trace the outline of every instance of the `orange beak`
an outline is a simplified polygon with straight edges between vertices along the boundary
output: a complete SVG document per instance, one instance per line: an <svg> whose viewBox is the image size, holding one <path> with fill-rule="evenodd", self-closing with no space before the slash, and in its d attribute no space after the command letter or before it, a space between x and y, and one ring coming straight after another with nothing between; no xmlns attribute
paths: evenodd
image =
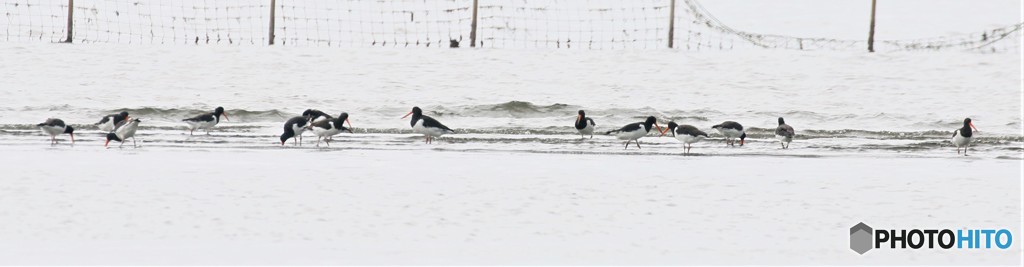
<svg viewBox="0 0 1024 267"><path fill-rule="evenodd" d="M401 118L402 119L403 119L409 116L410 115L414 113L410 111L410 112L406 114L406 115Z"/></svg>
<svg viewBox="0 0 1024 267"><path fill-rule="evenodd" d="M969 123L969 125L976 131L980 132L973 124L973 122Z"/></svg>
<svg viewBox="0 0 1024 267"><path fill-rule="evenodd" d="M658 136L661 137L665 135L669 129L667 128L663 129L665 130L661 130L661 134Z"/></svg>
<svg viewBox="0 0 1024 267"><path fill-rule="evenodd" d="M743 146L745 142L744 140L740 140L740 146Z"/></svg>
<svg viewBox="0 0 1024 267"><path fill-rule="evenodd" d="M106 141L104 145L104 147L108 147L108 145L110 141L109 139L107 140Z"/></svg>
<svg viewBox="0 0 1024 267"><path fill-rule="evenodd" d="M349 119L347 118L346 117L346 121L349 125L349 128L353 128Z"/></svg>
<svg viewBox="0 0 1024 267"><path fill-rule="evenodd" d="M231 121L230 120L227 113L225 112L221 114L223 115L221 116L225 116L224 117L227 121Z"/></svg>
<svg viewBox="0 0 1024 267"><path fill-rule="evenodd" d="M662 133L663 136L666 131L662 129L663 128L659 126L657 122L653 123L655 124L657 130ZM667 128L666 129L667 131Z"/></svg>
<svg viewBox="0 0 1024 267"><path fill-rule="evenodd" d="M582 118L582 116L581 115L577 115L576 122L576 123L580 123L579 122Z"/></svg>

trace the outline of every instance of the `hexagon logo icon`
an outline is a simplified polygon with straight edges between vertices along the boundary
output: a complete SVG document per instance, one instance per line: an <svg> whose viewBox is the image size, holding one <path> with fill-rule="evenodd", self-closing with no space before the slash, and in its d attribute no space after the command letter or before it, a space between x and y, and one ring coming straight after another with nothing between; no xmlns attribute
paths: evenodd
<svg viewBox="0 0 1024 267"><path fill-rule="evenodd" d="M867 225L861 222L850 228L850 248L854 251L860 254L863 254L872 249L873 247L872 237L873 229Z"/></svg>

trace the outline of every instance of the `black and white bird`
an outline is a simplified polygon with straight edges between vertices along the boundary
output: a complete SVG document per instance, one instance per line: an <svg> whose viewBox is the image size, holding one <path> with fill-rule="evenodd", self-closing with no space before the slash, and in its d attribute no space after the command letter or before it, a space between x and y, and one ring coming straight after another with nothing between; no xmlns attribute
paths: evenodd
<svg viewBox="0 0 1024 267"><path fill-rule="evenodd" d="M736 140L734 139L739 138L739 145L743 146L745 141L746 135L744 129L742 125L734 121L726 121L720 124L711 127L716 130L725 137L726 141L726 145L731 146L735 146Z"/></svg>
<svg viewBox="0 0 1024 267"><path fill-rule="evenodd" d="M312 130L314 134L318 136L318 141L316 146L319 146L321 139L325 139L328 147L333 138L331 137L345 131L351 133L351 124L347 117L349 117L348 113L343 112L336 118L326 119L314 122L309 126ZM344 127L344 123L349 123L349 128Z"/></svg>
<svg viewBox="0 0 1024 267"><path fill-rule="evenodd" d="M54 118L48 118L45 122L37 124L41 131L51 136L51 144L57 144L56 136L65 133L69 134L71 139L71 143L74 144L74 129L71 125L66 125L63 120Z"/></svg>
<svg viewBox="0 0 1024 267"><path fill-rule="evenodd" d="M318 118L323 117L326 119L333 119L333 117L319 110L313 109L306 109L302 114L303 117L307 117L310 122L316 122Z"/></svg>
<svg viewBox="0 0 1024 267"><path fill-rule="evenodd" d="M585 135L590 135L590 138L593 138L594 129L596 125L592 119L586 116L584 110L579 110L577 118L574 126L577 130L583 139Z"/></svg>
<svg viewBox="0 0 1024 267"><path fill-rule="evenodd" d="M124 142L129 138L131 138L133 142L133 147L137 147L136 141L134 136L136 133L139 124L141 120L134 118L129 118L125 123L125 124L117 128L114 132L108 133L106 137L106 141L104 147L108 146L110 141L118 141L122 143L119 147L123 146Z"/></svg>
<svg viewBox="0 0 1024 267"><path fill-rule="evenodd" d="M638 149L640 149L640 147L638 139L643 137L649 133L652 127L656 127L659 132L662 132L661 128L657 123L657 118L650 116L643 122L639 122L628 124L617 130L609 131L605 133L610 136L613 132L619 140L626 140L625 148L628 149L628 146L631 141L635 141Z"/></svg>
<svg viewBox="0 0 1024 267"><path fill-rule="evenodd" d="M684 154L689 154L692 148L692 144L700 141L705 138L710 137L706 133L691 125L679 125L674 122L670 121L666 130L661 132L662 137L667 131L671 131L674 137L684 143Z"/></svg>
<svg viewBox="0 0 1024 267"><path fill-rule="evenodd" d="M972 122L971 118L966 118L963 123L962 128L954 130L951 141L957 148L957 152L959 156L960 152L960 148L963 147L964 149L963 155L967 157L967 151L973 135L974 131L978 131Z"/></svg>
<svg viewBox="0 0 1024 267"><path fill-rule="evenodd" d="M220 116L223 116L227 120L229 120L228 115L225 111L223 107L217 107L212 113L208 113L185 119L181 120L189 125L190 135L193 135L194 130L199 129L205 129L208 136L210 133L210 129L219 123Z"/></svg>
<svg viewBox="0 0 1024 267"><path fill-rule="evenodd" d="M102 117L100 121L94 124L98 126L101 131L107 132L111 132L118 128L124 121L130 118L128 112L123 111L117 114L110 114Z"/></svg>
<svg viewBox="0 0 1024 267"><path fill-rule="evenodd" d="M411 111L401 118L403 119L411 115L412 115L410 124L414 132L422 134L425 136L425 143L432 143L432 139L448 133L455 133L455 131L444 125L435 119L428 116L422 115L422 110L418 107L413 107L412 111Z"/></svg>
<svg viewBox="0 0 1024 267"><path fill-rule="evenodd" d="M283 128L284 132L280 137L281 145L284 146L285 142L290 138L294 138L293 141L295 145L301 145L301 142L298 137L305 131L309 122L307 117L301 116L299 117L294 117L286 121Z"/></svg>
<svg viewBox="0 0 1024 267"><path fill-rule="evenodd" d="M795 134L795 130L791 126L787 125L782 117L778 117L778 127L776 128L775 135L778 140L780 140L783 149L787 149L792 141Z"/></svg>

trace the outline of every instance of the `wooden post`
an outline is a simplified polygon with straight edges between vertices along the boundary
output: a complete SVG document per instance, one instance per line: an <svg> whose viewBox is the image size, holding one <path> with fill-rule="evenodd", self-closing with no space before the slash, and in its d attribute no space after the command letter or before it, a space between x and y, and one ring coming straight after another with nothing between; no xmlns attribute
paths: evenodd
<svg viewBox="0 0 1024 267"><path fill-rule="evenodd" d="M471 25L471 31L470 36L471 42L470 47L476 47L477 41L477 32L478 10L478 0L473 0L472 20Z"/></svg>
<svg viewBox="0 0 1024 267"><path fill-rule="evenodd" d="M868 45L868 51L870 52L874 52L873 44L874 40L875 24L875 16L876 4L876 0L872 0L871 11L870 28L869 32Z"/></svg>
<svg viewBox="0 0 1024 267"><path fill-rule="evenodd" d="M74 0L68 0L68 9L67 30L67 37L65 41L67 43L72 43L73 39L72 40L73 32L73 18Z"/></svg>
<svg viewBox="0 0 1024 267"><path fill-rule="evenodd" d="M270 8L269 29L269 40L268 44L272 45L274 44L275 32L274 34L275 24L275 18L276 0L271 0Z"/></svg>
<svg viewBox="0 0 1024 267"><path fill-rule="evenodd" d="M668 46L669 48L673 48L674 40L674 26L675 4L676 0L671 0L670 7L669 23L668 38Z"/></svg>

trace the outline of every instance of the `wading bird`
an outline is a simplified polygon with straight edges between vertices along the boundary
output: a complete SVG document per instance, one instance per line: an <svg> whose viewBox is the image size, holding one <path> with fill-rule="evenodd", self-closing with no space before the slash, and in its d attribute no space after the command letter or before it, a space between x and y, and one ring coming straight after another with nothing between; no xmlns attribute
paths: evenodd
<svg viewBox="0 0 1024 267"><path fill-rule="evenodd" d="M783 149L788 149L789 145L792 141L795 134L795 130L791 126L787 125L782 117L778 117L778 127L776 128L775 135L778 140L780 140Z"/></svg>
<svg viewBox="0 0 1024 267"><path fill-rule="evenodd" d="M37 124L41 131L51 136L51 144L57 144L56 136L65 133L69 134L71 139L71 143L74 144L74 129L71 125L66 125L63 120L54 118L48 118L45 122Z"/></svg>
<svg viewBox="0 0 1024 267"><path fill-rule="evenodd" d="M641 149L638 139L643 137L648 134L653 127L656 127L660 133L662 128L657 123L657 118L650 116L643 122L639 122L628 124L617 130L610 131L606 132L606 136L615 133L618 139L627 141L624 148L627 149L630 142L635 141L638 149Z"/></svg>
<svg viewBox="0 0 1024 267"><path fill-rule="evenodd" d="M208 113L196 116L191 118L183 119L184 122L189 125L190 135L193 135L194 130L199 129L205 129L208 136L210 133L210 129L219 123L220 116L223 116L227 120L229 120L228 115L225 111L223 107L217 107L212 113Z"/></svg>
<svg viewBox="0 0 1024 267"><path fill-rule="evenodd" d="M726 141L726 145L731 146L735 146L736 140L734 139L739 138L739 145L743 146L745 141L746 135L742 125L736 122L732 121L726 121L720 124L711 127L716 130L725 137Z"/></svg>
<svg viewBox="0 0 1024 267"><path fill-rule="evenodd" d="M668 128L661 132L662 137L666 132L671 131L674 137L684 143L684 154L689 154L692 147L692 144L700 141L705 138L710 137L706 133L702 131L691 125L679 125L674 122L669 121Z"/></svg>
<svg viewBox="0 0 1024 267"><path fill-rule="evenodd" d="M579 110L577 118L574 126L580 134L583 139L585 135L589 135L592 140L594 129L596 125L592 119L586 116L584 110Z"/></svg>
<svg viewBox="0 0 1024 267"><path fill-rule="evenodd" d="M951 141L957 148L957 152L959 156L960 152L960 148L963 147L964 149L963 155L967 157L967 151L973 135L972 127L974 131L978 131L974 126L970 118L966 118L963 123L962 127L956 130L954 130Z"/></svg>
<svg viewBox="0 0 1024 267"><path fill-rule="evenodd" d="M333 136L345 131L352 133L351 128L351 124L347 117L349 117L348 113L342 112L337 118L321 120L313 123L309 126L312 130L314 134L318 136L318 141L316 146L319 146L321 139L325 140L328 146L330 146L330 142L333 140ZM344 127L344 122L348 122L349 128Z"/></svg>
<svg viewBox="0 0 1024 267"><path fill-rule="evenodd" d="M411 115L412 115L410 124L414 132L422 134L425 136L425 143L432 143L432 139L448 133L455 133L455 131L444 125L435 119L425 115L422 115L422 110L418 107L413 107L412 111L411 111L401 118L403 119Z"/></svg>

